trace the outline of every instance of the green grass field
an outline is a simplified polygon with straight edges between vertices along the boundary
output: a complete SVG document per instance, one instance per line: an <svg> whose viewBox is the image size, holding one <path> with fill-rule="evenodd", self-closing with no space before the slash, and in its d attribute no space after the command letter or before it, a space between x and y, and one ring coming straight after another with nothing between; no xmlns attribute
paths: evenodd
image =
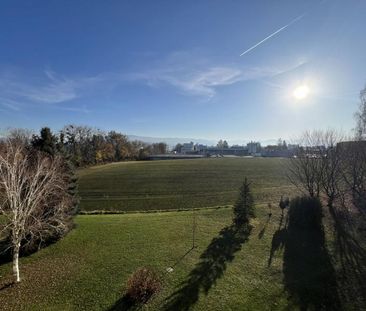
<svg viewBox="0 0 366 311"><path fill-rule="evenodd" d="M3 288L0 292L0 304L4 310L107 310L115 305L122 296L128 276L138 267L147 265L157 270L161 275L164 284L163 291L150 302L148 309L157 310L164 306L168 306L168 297L181 287L180 283L186 281L189 274L196 268L196 273L202 273L202 277L209 276L204 284L192 289L191 295L199 295L198 302L190 304L197 310L281 310L288 305L287 298L282 285L282 267L281 252L275 254L271 266L268 267L272 236L279 223L279 216L275 215L269 222L264 207L259 209L259 214L248 242L239 243L229 250L228 258L214 258L218 260L209 272L197 270L197 265L200 261L199 257L203 254L214 237L219 238L219 231L231 223L231 209L225 208L196 211L198 227L197 240L198 247L188 253L191 247L192 212L178 212L143 214L80 216L76 219L77 227L64 239L29 257L22 258L21 265L23 280L18 286ZM10 263L0 266L2 288L10 278ZM165 268L174 266L174 272L168 274ZM219 257L227 251L219 249Z"/></svg>
<svg viewBox="0 0 366 311"><path fill-rule="evenodd" d="M142 210L203 208L198 210L108 215L80 215L75 218L76 227L64 239L20 260L22 282L16 285L12 284L11 263L0 263L0 310L169 310L364 310L366 305L363 273L363 245L356 244L343 233L337 235L327 212L319 207L300 201L282 216L277 204L281 193L291 193L293 199L296 193L283 176L281 159L207 159L203 160L136 162L106 165L79 171L83 210ZM163 282L163 288L146 306L129 308L125 303L124 295L128 278L138 267L149 266L158 272ZM234 201L238 193L237 189L245 175L252 181L257 200L257 217L253 220L250 235L240 234L232 228L232 209L226 206ZM192 249L193 214L197 219L196 248ZM270 218L267 202L274 202ZM109 193L109 200L103 199L104 193ZM173 273L166 272L167 267L173 267ZM218 207L221 203L227 207Z"/></svg>
<svg viewBox="0 0 366 311"><path fill-rule="evenodd" d="M81 210L87 211L96 210L116 210L129 211L152 210L185 209L218 206L233 204L236 198L238 189L245 176L252 182L252 186L256 201L260 203L277 202L282 194L287 195L293 195L295 188L287 182L285 170L287 159L269 158L220 158L216 159L172 160L137 162L128 162L111 164L89 168L79 171L79 179L80 183L79 190L81 198Z"/></svg>

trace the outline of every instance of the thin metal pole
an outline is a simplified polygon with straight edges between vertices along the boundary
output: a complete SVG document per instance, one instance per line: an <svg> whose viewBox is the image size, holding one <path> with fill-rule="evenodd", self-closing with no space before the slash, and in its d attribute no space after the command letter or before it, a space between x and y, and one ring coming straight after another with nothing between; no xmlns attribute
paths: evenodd
<svg viewBox="0 0 366 311"><path fill-rule="evenodd" d="M193 235L192 248L195 248L196 247L195 243L196 244L195 242L196 238L196 213L194 208L193 211Z"/></svg>

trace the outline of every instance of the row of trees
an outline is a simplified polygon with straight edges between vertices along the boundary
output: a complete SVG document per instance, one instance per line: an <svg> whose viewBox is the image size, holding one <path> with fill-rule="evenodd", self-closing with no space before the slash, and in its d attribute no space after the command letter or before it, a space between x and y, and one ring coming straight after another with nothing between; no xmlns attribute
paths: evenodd
<svg viewBox="0 0 366 311"><path fill-rule="evenodd" d="M42 128L39 135L32 135L29 131L25 130L14 129L9 131L9 137L18 141L32 144L33 147L38 148L42 145L44 151L51 155L60 154L67 156L75 166L80 167L103 163L130 160L137 160L144 159L152 154L162 154L167 153L168 149L167 144L162 142L158 143L148 144L141 141L130 141L126 135L113 131L105 133L100 130L87 126L67 125L57 134L52 133L48 127Z"/></svg>
<svg viewBox="0 0 366 311"><path fill-rule="evenodd" d="M6 139L0 140L0 212L1 220L0 231L1 253L11 253L13 257L13 270L16 282L20 281L19 258L21 251L30 252L65 235L73 226L72 218L78 211L77 180L75 172L75 167L87 166L106 162L143 159L152 154L161 154L167 152L167 145L163 143L148 144L138 141L131 141L123 134L113 131L106 134L99 130L84 126L67 125L58 134L54 134L48 127L42 128L39 134L35 135L30 131L22 129L14 129L10 130Z"/></svg>
<svg viewBox="0 0 366 311"><path fill-rule="evenodd" d="M359 110L356 114L356 122L355 135L354 139L347 138L339 132L332 130L323 131L319 130L304 133L301 138L300 142L300 146L295 157L291 159L288 178L293 183L312 197L319 197L323 195L327 198L328 206L332 207L335 200L339 198L345 201L350 194L355 204L362 212L366 212L366 106L366 87L361 93L361 102Z"/></svg>
<svg viewBox="0 0 366 311"><path fill-rule="evenodd" d="M328 206L331 207L336 199L340 198L344 200L347 194L351 194L353 199L359 202L366 199L366 141L342 141L342 136L335 131L331 130L319 131L306 132L303 136L303 141L305 141L298 150L296 156L290 160L289 172L288 176L291 182L303 190L312 197L326 196L328 202Z"/></svg>

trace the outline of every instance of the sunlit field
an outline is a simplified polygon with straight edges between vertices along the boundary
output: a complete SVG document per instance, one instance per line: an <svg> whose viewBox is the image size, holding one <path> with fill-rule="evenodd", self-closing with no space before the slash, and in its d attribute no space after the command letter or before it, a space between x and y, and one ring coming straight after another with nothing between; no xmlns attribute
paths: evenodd
<svg viewBox="0 0 366 311"><path fill-rule="evenodd" d="M226 208L197 211L197 248L192 250L192 211L145 214L77 216L76 221L76 228L64 239L31 256L21 259L21 266L24 276L21 284L8 286L6 280L10 281L10 264L0 265L1 284L0 305L7 310L110 310L123 310L123 296L128 276L139 266L150 266L158 272L163 281L163 290L149 302L149 310L161 310L163 306L170 310L177 310L173 304L188 307L198 310L226 310L230 309L251 310L284 310L289 303L292 310L299 309L295 302L287 301L288 296L284 289L284 283L282 252L280 248L271 254L272 237L280 224L280 211L276 209L272 217L268 218L266 206L260 204L249 240L232 241L229 234L219 234L222 229L227 229L231 222L231 209ZM213 264L208 267L201 264L207 260ZM165 272L167 267L173 267L174 271L170 273ZM319 273L322 267L314 267ZM196 278L203 280L197 282Z"/></svg>
<svg viewBox="0 0 366 311"><path fill-rule="evenodd" d="M281 195L294 195L295 188L289 183L285 175L285 169L289 159L271 158L217 158L212 159L182 160L147 161L115 163L79 170L79 191L81 198L81 211L104 210L131 211L188 209L219 206L233 204L237 196L237 191L246 176L252 184L252 187L257 203L278 202Z"/></svg>

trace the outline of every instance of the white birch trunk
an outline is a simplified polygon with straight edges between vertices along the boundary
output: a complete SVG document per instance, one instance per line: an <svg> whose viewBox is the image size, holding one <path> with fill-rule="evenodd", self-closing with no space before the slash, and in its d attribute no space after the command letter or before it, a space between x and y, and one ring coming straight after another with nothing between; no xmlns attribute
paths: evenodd
<svg viewBox="0 0 366 311"><path fill-rule="evenodd" d="M19 259L20 243L17 243L14 249L13 258L13 273L17 283L20 282L20 278L19 263Z"/></svg>

